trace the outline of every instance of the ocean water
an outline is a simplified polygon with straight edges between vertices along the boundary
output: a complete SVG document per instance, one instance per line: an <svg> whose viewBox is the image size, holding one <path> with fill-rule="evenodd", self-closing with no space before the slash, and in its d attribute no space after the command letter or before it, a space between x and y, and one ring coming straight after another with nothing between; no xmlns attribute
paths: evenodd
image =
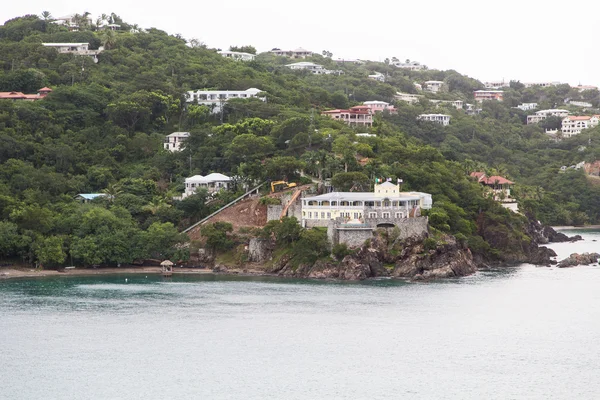
<svg viewBox="0 0 600 400"><path fill-rule="evenodd" d="M140 275L0 280L0 399L600 399L600 266L588 266L565 269L524 266L481 272L469 277L432 283L412 283L384 280L355 283L303 281L281 279L202 276L175 276L171 279ZM584 231L585 242L551 245L562 259L573 252L600 250L600 232Z"/></svg>

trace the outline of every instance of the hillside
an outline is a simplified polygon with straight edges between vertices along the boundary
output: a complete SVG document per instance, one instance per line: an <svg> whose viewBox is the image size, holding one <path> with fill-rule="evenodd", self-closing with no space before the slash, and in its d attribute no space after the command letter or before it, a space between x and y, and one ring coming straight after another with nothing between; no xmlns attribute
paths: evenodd
<svg viewBox="0 0 600 400"><path fill-rule="evenodd" d="M265 53L246 63L224 58L212 48L151 28L144 30L115 17L119 30L101 30L92 25L77 32L32 15L13 19L0 26L0 91L34 93L46 86L53 92L36 102L0 100L0 136L4 144L0 149L0 256L44 265L127 263L142 257L187 257L180 245L188 240L177 232L235 198L236 193L223 193L213 205L205 205L206 192L178 201L171 200L182 192L184 177L215 172L236 176L237 192L260 181L284 179L301 182L298 171L331 180L339 186L370 185L375 178L403 179L404 189L432 193L435 205L429 212L431 226L439 233L456 235L473 251L499 258L507 246L524 247L529 238L523 232L524 220L484 196L480 186L467 177L469 172L484 170L507 175L518 184L515 191L524 208L548 224L595 223L600 220L599 188L588 183L582 170L559 174L560 166L600 159L599 129L557 143L548 139L542 126L524 124L525 113L512 107L529 100L550 106L567 96L598 102L597 93L580 95L564 87L530 89L512 83L503 102L484 102L480 114L470 114L430 100L460 100L472 103L473 90L484 88L482 83L453 71L408 71L381 62L339 63L318 54L305 59L342 74L317 75L285 67L291 60ZM354 128L320 114L327 109L343 109L374 100L395 102L398 114L377 113L372 127ZM242 90L258 88L266 99L237 99L226 102L222 113L213 113L205 106L186 103L186 91L202 89ZM91 49L104 48L96 57L62 54L41 43L87 42ZM165 135L175 131L191 132L184 151L173 153L161 149ZM419 114L443 112L453 117L449 127L416 120ZM414 84L432 80L443 81L446 89L436 94L419 92ZM417 103L410 104L393 99L397 92L424 95ZM101 193L106 195L86 204L74 200L77 193ZM373 71L386 75L385 83L367 78ZM507 239L488 244L491 230ZM372 133L364 138L356 133Z"/></svg>

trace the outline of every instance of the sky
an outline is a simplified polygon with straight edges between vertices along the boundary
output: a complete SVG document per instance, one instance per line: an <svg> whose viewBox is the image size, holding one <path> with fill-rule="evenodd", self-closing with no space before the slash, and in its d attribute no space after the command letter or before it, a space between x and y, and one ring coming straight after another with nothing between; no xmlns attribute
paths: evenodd
<svg viewBox="0 0 600 400"><path fill-rule="evenodd" d="M180 1L173 3L155 0L105 0L86 4L69 0L30 0L8 2L0 7L0 22L26 14L39 14L46 9L55 17L88 11L94 18L101 13L116 13L125 21L146 28L154 27L172 34L181 34L185 39L197 38L212 48L228 49L230 45L253 45L260 52L274 48L293 49L300 47L320 53L325 49L333 53L333 58L382 60L394 57L419 61L432 69L452 69L481 81L516 80L523 82L557 81L574 85L580 84L600 86L600 53L596 48L599 29L594 29L600 9L600 2L589 0L570 0L568 4L534 0L479 0L426 0L414 1L400 0L358 1L304 0L296 2L273 0Z"/></svg>

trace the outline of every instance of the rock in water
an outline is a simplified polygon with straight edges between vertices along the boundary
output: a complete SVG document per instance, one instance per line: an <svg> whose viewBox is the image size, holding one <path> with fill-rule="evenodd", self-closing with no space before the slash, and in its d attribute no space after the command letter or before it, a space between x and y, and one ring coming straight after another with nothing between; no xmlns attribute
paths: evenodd
<svg viewBox="0 0 600 400"><path fill-rule="evenodd" d="M596 253L584 253L582 254L574 253L567 258L559 262L558 265L559 268L567 268L576 266L581 265L588 265L597 263L599 258L600 258L600 254Z"/></svg>

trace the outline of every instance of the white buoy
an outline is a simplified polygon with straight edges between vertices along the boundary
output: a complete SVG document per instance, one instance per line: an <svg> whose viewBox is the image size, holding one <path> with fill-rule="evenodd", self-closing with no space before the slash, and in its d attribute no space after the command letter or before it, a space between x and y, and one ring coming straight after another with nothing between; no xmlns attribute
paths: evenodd
<svg viewBox="0 0 600 400"><path fill-rule="evenodd" d="M126 277L125 280L126 284L128 280Z"/></svg>

